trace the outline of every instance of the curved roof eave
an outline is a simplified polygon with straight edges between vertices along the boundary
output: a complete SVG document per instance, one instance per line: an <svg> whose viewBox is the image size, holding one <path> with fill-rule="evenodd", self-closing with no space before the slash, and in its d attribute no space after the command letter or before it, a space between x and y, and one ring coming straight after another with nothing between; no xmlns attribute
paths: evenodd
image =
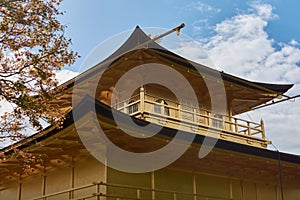
<svg viewBox="0 0 300 200"><path fill-rule="evenodd" d="M256 82L252 82L250 83L255 84L268 89L279 93L284 93L288 91L288 90L294 86L294 84L272 84L268 83Z"/></svg>

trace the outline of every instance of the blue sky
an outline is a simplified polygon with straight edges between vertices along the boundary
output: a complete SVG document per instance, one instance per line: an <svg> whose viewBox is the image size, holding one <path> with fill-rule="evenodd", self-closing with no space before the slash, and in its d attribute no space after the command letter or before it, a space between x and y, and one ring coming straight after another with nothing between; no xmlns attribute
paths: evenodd
<svg viewBox="0 0 300 200"><path fill-rule="evenodd" d="M300 93L300 28L299 24L300 18L299 10L300 6L300 1L294 0L250 1L222 1L218 0L194 1L173 1L169 0L151 1L140 1L136 0L124 1L112 1L89 0L82 1L64 0L60 9L67 12L61 18L62 22L67 25L66 34L72 38L74 50L79 52L82 57L73 66L65 68L58 76L61 82L76 74L84 60L97 45L109 38L124 31L133 30L137 24L142 28L151 27L157 27L170 29L184 22L186 26L182 31L182 33L199 42L202 49L204 49L219 69L228 73L251 80L264 82L281 83L295 83L294 87L288 94L292 96ZM243 117L258 122L262 117L265 121L267 135L281 151L300 154L300 127L297 122L300 117L300 99L293 102L287 102L251 112ZM182 52L197 59L197 53L186 47Z"/></svg>
<svg viewBox="0 0 300 200"><path fill-rule="evenodd" d="M226 19L230 19L232 17L242 13L247 13L252 8L248 6L254 1L220 1L216 0L196 1L173 1L169 0L151 1L140 1L136 0L126 1L108 1L90 0L82 1L64 0L60 9L66 12L62 19L63 23L68 26L67 33L73 40L73 48L81 54L82 58L72 68L75 72L80 63L95 46L106 39L114 35L127 30L131 30L137 25L144 27L152 27L171 28L183 22L187 25L181 32L195 39L202 39L213 34L212 27ZM278 43L282 42L287 43L292 39L300 41L300 26L298 26L300 15L298 12L300 2L296 0L290 0L286 1L280 0L274 0L272 1L255 1L258 3L264 3L272 5L274 14L278 16L273 19L268 21L268 25L265 28L270 38L274 39ZM274 43L275 47L279 44Z"/></svg>

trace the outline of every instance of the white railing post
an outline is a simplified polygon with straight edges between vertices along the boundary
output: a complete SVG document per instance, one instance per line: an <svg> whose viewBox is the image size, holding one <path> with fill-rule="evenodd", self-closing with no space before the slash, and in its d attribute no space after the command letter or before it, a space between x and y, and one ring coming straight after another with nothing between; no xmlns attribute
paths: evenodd
<svg viewBox="0 0 300 200"><path fill-rule="evenodd" d="M233 123L232 116L232 109L229 109L229 113L227 114L229 114L228 118L229 122L228 127L229 125L229 130L232 131L233 131L233 125L232 121Z"/></svg>
<svg viewBox="0 0 300 200"><path fill-rule="evenodd" d="M129 111L127 107L127 102L125 101L123 105L123 113L125 113L129 114Z"/></svg>
<svg viewBox="0 0 300 200"><path fill-rule="evenodd" d="M251 136L251 131L250 122L247 121L247 131L249 136Z"/></svg>
<svg viewBox="0 0 300 200"><path fill-rule="evenodd" d="M143 114L145 107L145 93L144 88L145 87L141 86L140 91L140 110L141 114Z"/></svg>
<svg viewBox="0 0 300 200"><path fill-rule="evenodd" d="M207 115L207 125L210 126L212 124L212 120L210 114L210 112L208 111L206 111Z"/></svg>
<svg viewBox="0 0 300 200"><path fill-rule="evenodd" d="M235 118L234 117L234 121L235 131L237 133L239 133L238 126L238 120Z"/></svg>
<svg viewBox="0 0 300 200"><path fill-rule="evenodd" d="M181 114L181 106L182 105L178 104L178 118L181 120L182 119Z"/></svg>

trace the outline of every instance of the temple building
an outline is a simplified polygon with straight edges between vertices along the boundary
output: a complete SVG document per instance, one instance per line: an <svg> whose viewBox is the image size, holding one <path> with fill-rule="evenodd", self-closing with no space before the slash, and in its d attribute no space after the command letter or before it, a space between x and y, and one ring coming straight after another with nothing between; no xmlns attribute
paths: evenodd
<svg viewBox="0 0 300 200"><path fill-rule="evenodd" d="M166 49L152 39L137 26L122 46L103 61L75 78L63 84L56 100L50 103L60 106L61 110L66 116L61 128L51 126L15 144L0 150L0 155L5 154L5 158L0 157L0 200L63 200L67 199L154 200L164 199L179 200L293 200L300 198L300 156L267 149L271 143L266 136L264 125L263 121L256 122L238 118L237 115L248 112L273 100L282 98L293 85L273 84L249 81L188 60ZM95 121L100 126L107 139L124 151L139 154L157 151L169 145L174 145L179 148L185 144L190 146L172 162L160 168L155 156L151 157L149 163L145 163L145 172L139 171L139 164L132 160L128 161L127 171L118 170L117 165L127 159L116 152L111 152L96 126ZM194 97L188 95L188 90L180 79L172 77L170 83L177 91L147 79L161 67L166 66L186 79L194 92ZM116 89L120 79L140 65L146 69L147 73L135 72L135 78L143 84L131 91ZM31 164L29 172L24 173L24 160L12 156L14 147L39 158L39 162ZM126 79L120 87L133 84L134 80ZM210 150L202 158L199 153L203 147ZM143 130L147 125L152 125L151 129ZM153 136L151 130L159 130ZM117 117L119 122L114 122Z"/></svg>

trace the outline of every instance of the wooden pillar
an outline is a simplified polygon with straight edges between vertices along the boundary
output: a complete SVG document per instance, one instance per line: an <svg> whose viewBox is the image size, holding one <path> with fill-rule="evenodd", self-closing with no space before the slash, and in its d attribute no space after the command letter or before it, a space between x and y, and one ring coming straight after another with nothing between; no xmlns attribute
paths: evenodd
<svg viewBox="0 0 300 200"><path fill-rule="evenodd" d="M229 125L229 130L232 131L233 130L232 117L232 109L229 109L229 117L228 118L229 122L228 127Z"/></svg>
<svg viewBox="0 0 300 200"><path fill-rule="evenodd" d="M75 166L74 157L72 157L71 164L71 188L73 189L75 186ZM74 199L74 191L71 191L69 194L69 199Z"/></svg>
<svg viewBox="0 0 300 200"><path fill-rule="evenodd" d="M196 176L193 172L193 200L197 200L197 189L196 180Z"/></svg>
<svg viewBox="0 0 300 200"><path fill-rule="evenodd" d="M245 198L244 185L243 180L241 180L241 199L244 200L245 200Z"/></svg>
<svg viewBox="0 0 300 200"><path fill-rule="evenodd" d="M234 120L235 132L238 133L238 122L236 118Z"/></svg>
<svg viewBox="0 0 300 200"><path fill-rule="evenodd" d="M42 194L43 196L46 195L46 180L47 182L46 177L46 166L44 166L43 173L42 188ZM42 199L44 200L44 198Z"/></svg>
<svg viewBox="0 0 300 200"><path fill-rule="evenodd" d="M247 122L247 135L251 136L251 133L250 122Z"/></svg>
<svg viewBox="0 0 300 200"><path fill-rule="evenodd" d="M256 196L256 200L258 199L258 188L256 182L255 185L255 190Z"/></svg>
<svg viewBox="0 0 300 200"><path fill-rule="evenodd" d="M261 120L261 127L262 139L265 140L265 136L264 123L262 119Z"/></svg>
<svg viewBox="0 0 300 200"><path fill-rule="evenodd" d="M151 191L152 189L151 194L151 199L154 200L155 200L155 175L153 170L151 173Z"/></svg>
<svg viewBox="0 0 300 200"><path fill-rule="evenodd" d="M230 177L229 178L229 198L232 199L233 199L233 194L232 181Z"/></svg>
<svg viewBox="0 0 300 200"><path fill-rule="evenodd" d="M175 191L173 194L173 200L177 200L177 195Z"/></svg>
<svg viewBox="0 0 300 200"><path fill-rule="evenodd" d="M208 111L206 111L207 121L207 126L210 126L212 124L211 115L210 117L210 112Z"/></svg>
<svg viewBox="0 0 300 200"><path fill-rule="evenodd" d="M276 184L275 188L276 198L276 200L279 200L279 196L278 187Z"/></svg>
<svg viewBox="0 0 300 200"><path fill-rule="evenodd" d="M19 182L18 187L18 200L21 200L22 198L22 188L21 175L19 175L18 180L18 184Z"/></svg>

